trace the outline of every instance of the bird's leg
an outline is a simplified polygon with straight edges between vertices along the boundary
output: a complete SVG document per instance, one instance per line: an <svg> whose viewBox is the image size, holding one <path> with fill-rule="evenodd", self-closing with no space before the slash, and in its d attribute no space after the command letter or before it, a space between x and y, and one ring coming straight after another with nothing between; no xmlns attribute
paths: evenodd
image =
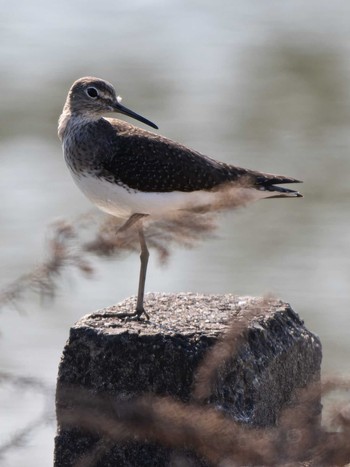
<svg viewBox="0 0 350 467"><path fill-rule="evenodd" d="M149 320L149 316L144 309L143 303L144 299L144 294L146 274L149 254L144 234L142 222L138 230L139 239L141 250L140 259L141 263L140 270L139 283L138 290L137 303L135 312L129 313L125 312L111 313L107 314L110 316L114 316L122 319L130 317L137 317L139 320L143 313ZM148 214L134 213L118 230L118 232L122 232L126 230L132 226L143 217L148 216Z"/></svg>
<svg viewBox="0 0 350 467"><path fill-rule="evenodd" d="M116 233L125 231L131 227L138 221L144 217L148 216L148 214L138 213L133 213L122 226L116 231L118 232Z"/></svg>
<svg viewBox="0 0 350 467"><path fill-rule="evenodd" d="M143 301L144 303L144 295L146 275L149 256L149 253L146 242L143 229L142 223L139 229L139 239L141 248L140 261L141 261L138 291L136 310L136 314L139 319L142 314L146 314L145 315L148 320L150 318L144 309Z"/></svg>

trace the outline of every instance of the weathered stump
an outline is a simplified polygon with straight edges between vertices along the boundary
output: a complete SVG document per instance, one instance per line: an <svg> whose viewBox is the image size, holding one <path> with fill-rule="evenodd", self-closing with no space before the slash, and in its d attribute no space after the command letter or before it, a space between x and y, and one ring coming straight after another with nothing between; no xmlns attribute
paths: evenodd
<svg viewBox="0 0 350 467"><path fill-rule="evenodd" d="M295 389L320 380L321 346L319 338L307 330L298 316L287 303L273 299L259 299L227 295L164 294L147 294L145 302L151 321L122 321L110 314L120 311L133 311L135 299L129 299L119 304L84 317L73 326L60 363L57 387L57 407L58 429L55 448L55 467L75 466L80 459L85 459L81 465L89 465L98 467L127 466L207 465L198 458L153 441L147 442L147 435L137 440L126 437L118 442L102 442L98 432L90 433L83 426L61 425L61 414L74 408L66 390L86 391L90 394L99 395L128 403L131 399L144 394L172 397L186 403L201 398L201 403L215 408L235 420L253 427L269 427L275 424L282 408L292 401ZM311 415L316 423L320 408L317 401ZM94 453L90 460L85 456Z"/></svg>

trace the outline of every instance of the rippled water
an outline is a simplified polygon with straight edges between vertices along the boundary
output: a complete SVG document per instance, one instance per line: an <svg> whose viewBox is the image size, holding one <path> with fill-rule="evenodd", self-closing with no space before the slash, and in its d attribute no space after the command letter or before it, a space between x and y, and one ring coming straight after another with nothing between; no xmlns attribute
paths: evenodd
<svg viewBox="0 0 350 467"><path fill-rule="evenodd" d="M0 123L0 151L1 163L0 194L1 284L6 285L43 258L47 224L58 218L72 219L91 207L74 186L64 165L56 132L56 122L72 80L84 75L99 75L115 84L125 104L158 124L161 133L214 157L243 166L293 176L304 180L303 199L260 202L248 209L223 215L218 236L195 249L174 251L168 266L162 269L152 255L147 283L147 291L189 291L258 295L272 293L290 302L305 320L308 327L321 336L324 348L324 371L348 373L350 252L348 215L350 194L348 175L350 171L349 146L349 6L344 2L289 2L283 5L273 1L258 2L134 1L123 5L107 0L97 5L91 2L47 2L36 0L26 3L15 1L2 4L0 54L2 65L2 87ZM71 325L83 314L116 302L136 292L138 257L133 255L113 261L99 261L94 282L75 275L63 280L57 300L42 305L34 298L21 303L22 314L7 308L1 312L0 364L2 369L16 374L36 376L54 386L60 355ZM0 440L7 440L43 403L39 396L28 397L2 386L0 396L1 423ZM6 467L46 465L52 457L54 425L37 430L29 445L12 451L4 458Z"/></svg>

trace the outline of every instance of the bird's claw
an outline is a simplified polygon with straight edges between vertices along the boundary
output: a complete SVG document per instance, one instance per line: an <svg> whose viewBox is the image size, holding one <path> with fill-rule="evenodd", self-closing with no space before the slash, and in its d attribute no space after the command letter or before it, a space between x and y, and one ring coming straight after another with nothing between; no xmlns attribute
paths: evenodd
<svg viewBox="0 0 350 467"><path fill-rule="evenodd" d="M120 319L133 318L139 321L141 321L141 319L142 315L146 315L145 316L148 321L150 319L148 314L143 308L139 310L135 310L135 311L131 313L127 312L113 313L113 316L118 318Z"/></svg>

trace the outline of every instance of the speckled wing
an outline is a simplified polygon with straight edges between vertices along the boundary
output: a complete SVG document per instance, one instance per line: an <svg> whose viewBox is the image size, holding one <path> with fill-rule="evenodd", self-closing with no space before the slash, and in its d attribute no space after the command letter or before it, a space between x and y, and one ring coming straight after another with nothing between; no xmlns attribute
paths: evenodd
<svg viewBox="0 0 350 467"><path fill-rule="evenodd" d="M141 129L116 119L106 119L113 127L115 135L110 144L108 157L103 157L103 169L98 175L105 177L114 182L144 192L170 192L175 191L188 192L200 190L211 190L229 182L236 182L243 178L249 181L249 186L259 189L265 189L272 191L293 193L293 190L273 186L274 184L287 183L298 183L298 180L281 176L257 172L232 166L212 159L171 140L150 132Z"/></svg>

